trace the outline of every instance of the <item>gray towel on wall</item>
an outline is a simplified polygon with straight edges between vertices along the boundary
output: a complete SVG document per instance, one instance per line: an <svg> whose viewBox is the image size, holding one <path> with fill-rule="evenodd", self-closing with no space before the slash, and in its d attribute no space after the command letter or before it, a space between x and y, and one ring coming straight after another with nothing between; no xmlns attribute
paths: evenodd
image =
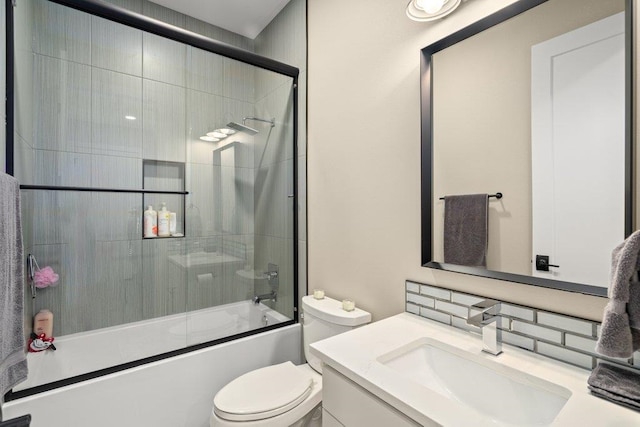
<svg viewBox="0 0 640 427"><path fill-rule="evenodd" d="M0 390L0 397L27 377L26 346L23 324L23 297L24 293L23 258L23 248L20 212L20 196L19 185L16 179L0 171L0 234L2 241L0 245Z"/></svg>
<svg viewBox="0 0 640 427"><path fill-rule="evenodd" d="M486 256L488 240L488 194L472 194L474 195L445 196L444 237L444 262L453 264L469 266L486 266Z"/></svg>
<svg viewBox="0 0 640 427"><path fill-rule="evenodd" d="M596 345L596 351L607 356L625 358L631 357L634 351L640 349L640 282L638 278L638 271L640 267L640 231L636 231L612 251L611 279L608 291L609 301L605 307L600 337Z"/></svg>
<svg viewBox="0 0 640 427"><path fill-rule="evenodd" d="M631 408L636 410L640 410L640 374L612 365L604 363L600 363L593 371L588 379L588 386L592 393L597 396Z"/></svg>

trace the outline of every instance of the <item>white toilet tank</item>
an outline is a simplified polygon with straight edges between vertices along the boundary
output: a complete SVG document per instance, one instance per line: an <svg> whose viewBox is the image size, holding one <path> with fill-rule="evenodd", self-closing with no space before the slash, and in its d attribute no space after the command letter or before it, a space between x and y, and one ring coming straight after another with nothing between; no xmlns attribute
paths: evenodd
<svg viewBox="0 0 640 427"><path fill-rule="evenodd" d="M346 311L342 309L342 302L326 297L322 299L315 299L312 295L302 297L303 329L303 341L305 358L310 366L319 373L321 373L321 360L309 353L309 344L350 330L371 322L371 314L363 310L357 308L352 311Z"/></svg>

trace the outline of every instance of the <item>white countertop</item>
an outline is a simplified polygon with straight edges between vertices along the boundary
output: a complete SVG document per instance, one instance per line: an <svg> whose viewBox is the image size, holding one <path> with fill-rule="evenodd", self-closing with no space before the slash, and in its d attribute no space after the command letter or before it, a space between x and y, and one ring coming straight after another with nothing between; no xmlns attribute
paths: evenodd
<svg viewBox="0 0 640 427"><path fill-rule="evenodd" d="M531 352L504 344L502 354L496 357L482 352L482 344L480 336L407 313L403 313L310 345L311 352L325 363L416 421L423 424L435 421L444 426L470 425L472 419L474 426L496 425L488 420L483 421L476 411L441 395L415 382L402 377L376 360L381 356L424 337L431 338L567 388L573 393L552 424L554 426L609 426L613 427L640 426L640 413L591 395L587 387L587 381L590 371L571 366ZM463 425L461 419L467 420Z"/></svg>

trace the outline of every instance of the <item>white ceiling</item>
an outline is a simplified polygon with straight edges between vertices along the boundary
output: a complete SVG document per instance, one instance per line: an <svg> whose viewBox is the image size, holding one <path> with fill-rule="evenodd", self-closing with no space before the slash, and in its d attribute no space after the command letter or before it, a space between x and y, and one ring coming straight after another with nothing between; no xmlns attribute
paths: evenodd
<svg viewBox="0 0 640 427"><path fill-rule="evenodd" d="M268 25L290 0L151 0L155 3L222 28L244 36L253 39Z"/></svg>

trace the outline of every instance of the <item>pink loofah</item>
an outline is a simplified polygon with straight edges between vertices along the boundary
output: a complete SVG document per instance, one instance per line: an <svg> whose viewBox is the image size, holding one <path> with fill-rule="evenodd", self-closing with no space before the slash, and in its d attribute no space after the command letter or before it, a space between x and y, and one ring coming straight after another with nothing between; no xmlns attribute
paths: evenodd
<svg viewBox="0 0 640 427"><path fill-rule="evenodd" d="M47 266L35 272L33 276L33 281L36 288L45 288L49 286L56 286L58 281L59 277L50 266Z"/></svg>

